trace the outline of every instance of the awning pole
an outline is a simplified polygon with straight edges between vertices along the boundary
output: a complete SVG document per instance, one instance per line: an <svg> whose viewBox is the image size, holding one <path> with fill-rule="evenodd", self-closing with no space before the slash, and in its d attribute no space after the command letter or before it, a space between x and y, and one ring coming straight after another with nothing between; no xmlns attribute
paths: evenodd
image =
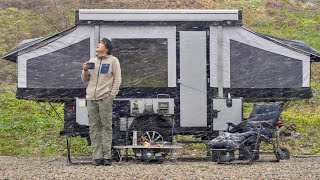
<svg viewBox="0 0 320 180"><path fill-rule="evenodd" d="M47 115L49 119L55 127L59 130L60 129L57 125L52 118L41 105L40 102L35 99L34 99L37 103L40 109Z"/></svg>

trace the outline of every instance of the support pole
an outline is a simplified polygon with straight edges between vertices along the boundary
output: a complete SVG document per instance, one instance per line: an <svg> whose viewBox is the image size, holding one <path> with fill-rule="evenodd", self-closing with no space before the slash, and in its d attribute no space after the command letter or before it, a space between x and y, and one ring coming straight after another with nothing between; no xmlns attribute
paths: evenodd
<svg viewBox="0 0 320 180"><path fill-rule="evenodd" d="M223 80L224 82L223 73L223 30L221 24L219 27L218 25L217 42L217 50L218 58L217 69L218 89L218 96L221 98L223 98Z"/></svg>

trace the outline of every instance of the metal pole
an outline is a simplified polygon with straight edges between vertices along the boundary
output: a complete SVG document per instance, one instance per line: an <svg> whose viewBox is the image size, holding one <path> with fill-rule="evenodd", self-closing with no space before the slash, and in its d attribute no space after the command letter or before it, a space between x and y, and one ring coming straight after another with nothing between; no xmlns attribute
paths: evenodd
<svg viewBox="0 0 320 180"><path fill-rule="evenodd" d="M218 25L217 42L217 50L218 58L217 69L218 89L218 96L221 98L223 98L223 80L224 82L223 73L223 30L221 24L219 27Z"/></svg>
<svg viewBox="0 0 320 180"><path fill-rule="evenodd" d="M128 116L126 116L126 147L128 144L129 133L128 126L129 126L128 123ZM125 151L126 157L126 161L128 161L128 148L126 148Z"/></svg>
<svg viewBox="0 0 320 180"><path fill-rule="evenodd" d="M173 140L174 130L174 124L175 122L173 117L170 118L172 123L171 136L171 140L172 142L171 142L173 145Z"/></svg>
<svg viewBox="0 0 320 180"><path fill-rule="evenodd" d="M56 124L51 117L42 106L41 106L39 101L35 100L37 103L39 107L48 117L56 128L59 129L59 128Z"/></svg>
<svg viewBox="0 0 320 180"><path fill-rule="evenodd" d="M57 115L58 116L60 120L64 121L56 110L50 102L48 102L48 103Z"/></svg>
<svg viewBox="0 0 320 180"><path fill-rule="evenodd" d="M68 134L66 138L67 142L67 153L68 163L72 164L71 157L71 138Z"/></svg>

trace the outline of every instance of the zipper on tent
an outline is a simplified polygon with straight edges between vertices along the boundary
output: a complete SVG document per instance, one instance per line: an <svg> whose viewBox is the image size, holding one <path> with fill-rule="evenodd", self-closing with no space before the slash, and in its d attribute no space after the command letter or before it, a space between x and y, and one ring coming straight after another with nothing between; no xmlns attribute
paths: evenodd
<svg viewBox="0 0 320 180"><path fill-rule="evenodd" d="M96 91L98 84L99 74L100 76L100 70L102 62L102 58L101 58L99 67L98 74L96 82L96 86L94 94L95 101L96 99L97 101L96 96Z"/></svg>

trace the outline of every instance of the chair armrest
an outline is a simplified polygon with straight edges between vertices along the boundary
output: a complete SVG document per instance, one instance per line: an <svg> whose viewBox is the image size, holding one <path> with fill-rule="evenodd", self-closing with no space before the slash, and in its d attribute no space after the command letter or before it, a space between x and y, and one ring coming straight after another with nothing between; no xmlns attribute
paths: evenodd
<svg viewBox="0 0 320 180"><path fill-rule="evenodd" d="M229 127L233 127L237 126L233 123L229 122L225 124L229 125L227 126Z"/></svg>
<svg viewBox="0 0 320 180"><path fill-rule="evenodd" d="M268 128L275 130L276 130L276 127L269 124L265 122L262 122L261 125Z"/></svg>
<svg viewBox="0 0 320 180"><path fill-rule="evenodd" d="M227 132L235 133L236 132L240 132L242 131L244 127L247 122L248 121L244 120L243 121L236 125L230 122L226 123L228 125ZM231 129L229 128L232 127Z"/></svg>
<svg viewBox="0 0 320 180"><path fill-rule="evenodd" d="M227 128L227 132L229 132L230 131L230 127L234 128L236 125L230 122L227 122L229 123L225 123L229 126Z"/></svg>

